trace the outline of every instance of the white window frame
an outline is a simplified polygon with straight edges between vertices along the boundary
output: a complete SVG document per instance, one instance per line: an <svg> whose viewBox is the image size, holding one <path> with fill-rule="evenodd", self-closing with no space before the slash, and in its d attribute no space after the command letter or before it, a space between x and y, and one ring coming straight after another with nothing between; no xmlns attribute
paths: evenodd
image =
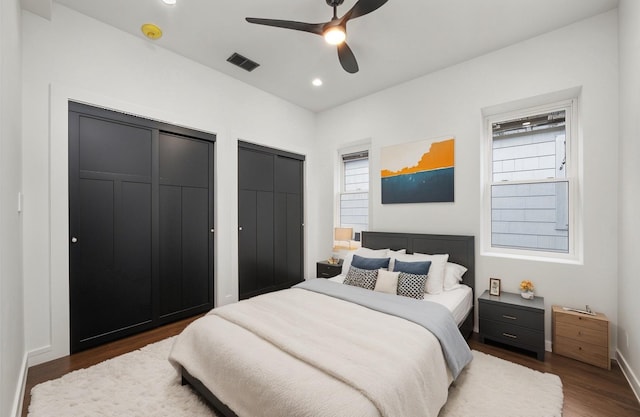
<svg viewBox="0 0 640 417"><path fill-rule="evenodd" d="M583 233L581 188L582 166L581 155L579 151L580 143L578 120L578 97L573 98L515 110L496 112L484 112L482 143L481 208L481 255L490 256L552 262L579 264L583 264L583 250L582 237ZM566 114L566 172L568 184L569 211L568 215L569 233L568 245L569 249L567 253L515 248L493 247L491 243L492 235L492 207L491 194L493 182L493 169L492 128L493 123L527 117L561 110L565 110ZM531 180L525 181L510 181L514 184L536 182Z"/></svg>
<svg viewBox="0 0 640 417"><path fill-rule="evenodd" d="M367 157L369 165L369 180L368 199L367 203L368 209L368 217L367 230L371 230L371 222L372 218L371 213L372 212L371 203L372 184L371 179L372 172L371 169L371 150L369 140L365 143L351 146L339 149L337 153L337 174L336 193L335 202L334 227L341 227L341 196L346 193L344 189L344 166L343 155L346 155L361 152L367 152L368 156Z"/></svg>

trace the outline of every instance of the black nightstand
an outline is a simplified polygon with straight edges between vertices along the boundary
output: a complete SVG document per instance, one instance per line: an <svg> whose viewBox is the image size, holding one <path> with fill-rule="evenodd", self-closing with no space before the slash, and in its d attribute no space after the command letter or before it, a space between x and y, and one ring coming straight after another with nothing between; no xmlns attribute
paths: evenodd
<svg viewBox="0 0 640 417"><path fill-rule="evenodd" d="M518 294L502 292L500 296L492 296L487 289L478 299L479 309L479 331L480 341L484 343L485 338L508 345L535 352L538 360L544 361L545 350L544 329L544 298L537 296L530 300L524 299Z"/></svg>
<svg viewBox="0 0 640 417"><path fill-rule="evenodd" d="M344 260L340 259L337 264L331 264L327 261L321 261L317 262L317 278L330 278L341 274L342 270L342 264Z"/></svg>

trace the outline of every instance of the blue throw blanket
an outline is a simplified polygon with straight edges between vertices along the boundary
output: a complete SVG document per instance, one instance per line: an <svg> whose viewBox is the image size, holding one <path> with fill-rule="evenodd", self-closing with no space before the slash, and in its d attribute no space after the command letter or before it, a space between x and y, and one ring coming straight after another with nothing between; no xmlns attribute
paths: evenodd
<svg viewBox="0 0 640 417"><path fill-rule="evenodd" d="M456 324L450 311L445 307L437 303L389 294L338 283L324 279L311 279L298 284L293 287L312 291L336 298L355 303L374 310L399 317L415 323L423 327L433 333L439 341L449 368L455 380L462 370L473 358L471 351Z"/></svg>

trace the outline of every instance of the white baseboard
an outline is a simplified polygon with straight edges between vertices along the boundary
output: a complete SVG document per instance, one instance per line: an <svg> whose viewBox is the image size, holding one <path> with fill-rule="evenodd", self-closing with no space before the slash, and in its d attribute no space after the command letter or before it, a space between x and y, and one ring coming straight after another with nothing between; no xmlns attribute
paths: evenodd
<svg viewBox="0 0 640 417"><path fill-rule="evenodd" d="M640 381L633 371L624 357L620 351L621 350L616 350L616 358L621 369L624 375L630 384L631 388L640 403Z"/></svg>
<svg viewBox="0 0 640 417"><path fill-rule="evenodd" d="M19 376L16 387L16 392L13 403L11 415L17 417L21 417L22 413L23 403L26 386L27 378L27 370L28 372L27 361L28 356L26 352L23 357Z"/></svg>

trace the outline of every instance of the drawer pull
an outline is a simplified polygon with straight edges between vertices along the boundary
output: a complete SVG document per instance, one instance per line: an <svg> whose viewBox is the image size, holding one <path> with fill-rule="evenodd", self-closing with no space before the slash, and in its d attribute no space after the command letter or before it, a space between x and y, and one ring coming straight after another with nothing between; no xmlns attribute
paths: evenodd
<svg viewBox="0 0 640 417"><path fill-rule="evenodd" d="M517 336L512 334L506 333L502 333L503 336L514 339L517 339Z"/></svg>
<svg viewBox="0 0 640 417"><path fill-rule="evenodd" d="M502 317L510 320L517 320L517 317L508 315L502 315Z"/></svg>

